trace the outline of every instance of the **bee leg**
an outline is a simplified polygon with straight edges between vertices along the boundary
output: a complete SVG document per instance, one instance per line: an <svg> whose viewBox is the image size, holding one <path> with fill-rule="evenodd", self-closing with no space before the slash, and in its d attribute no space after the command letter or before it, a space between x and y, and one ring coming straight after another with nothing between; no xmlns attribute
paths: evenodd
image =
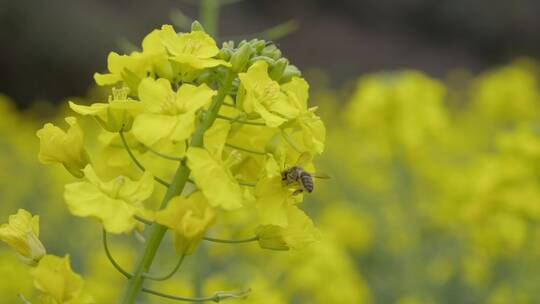
<svg viewBox="0 0 540 304"><path fill-rule="evenodd" d="M299 189L295 190L292 194L294 196L295 196L303 192L305 190L301 189Z"/></svg>

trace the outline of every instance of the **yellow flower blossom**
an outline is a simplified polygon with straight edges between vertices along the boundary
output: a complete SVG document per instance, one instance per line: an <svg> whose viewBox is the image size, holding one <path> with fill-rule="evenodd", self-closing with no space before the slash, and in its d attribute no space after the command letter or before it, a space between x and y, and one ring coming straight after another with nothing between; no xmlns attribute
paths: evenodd
<svg viewBox="0 0 540 304"><path fill-rule="evenodd" d="M84 281L82 277L71 269L69 254L62 258L52 255L47 255L42 258L37 267L32 270L31 273L34 280L34 287L43 293L40 296L40 303L55 304L87 304L94 303L91 298L83 293Z"/></svg>
<svg viewBox="0 0 540 304"><path fill-rule="evenodd" d="M47 253L43 245L39 239L39 216L33 216L27 211L23 209L19 209L16 214L9 216L8 224L2 224L0 227L0 239L16 250L21 260L28 264L35 264Z"/></svg>
<svg viewBox="0 0 540 304"><path fill-rule="evenodd" d="M256 230L256 234L258 237L258 241L261 248L267 249L278 250L301 249L318 239L319 234L312 221L304 212L294 205L285 206L288 224L284 227L273 225L261 225Z"/></svg>
<svg viewBox="0 0 540 304"><path fill-rule="evenodd" d="M108 232L115 233L121 233L131 231L137 223L134 217L135 214L144 212L143 202L151 196L154 186L153 176L146 171L139 180L133 181L128 178L123 176L119 176L112 180L108 181L102 181L96 174L91 166L87 166L84 170L87 181L72 183L65 186L64 198L72 214L82 217L92 216L100 219L104 227Z"/></svg>
<svg viewBox="0 0 540 304"><path fill-rule="evenodd" d="M206 228L211 225L215 217L215 213L208 203L206 199L200 191L198 191L186 197L176 196L170 201L165 209L160 211L156 212L155 218L156 222L166 226L173 230L175 234L175 246L177 254L191 254L194 250L201 239Z"/></svg>
<svg viewBox="0 0 540 304"><path fill-rule="evenodd" d="M309 85L303 78L295 77L289 82L282 85L282 88L288 96L291 103L293 105L299 110L299 114L293 126L301 131L299 134L300 141L304 146L306 151L312 152L314 154L321 154L324 149L324 144L326 136L326 131L323 121L314 112L316 111L317 107L309 108L307 106Z"/></svg>
<svg viewBox="0 0 540 304"><path fill-rule="evenodd" d="M83 177L82 169L88 164L89 160L87 153L83 145L83 133L75 117L66 117L66 121L70 126L67 132L50 123L45 124L43 128L37 131L37 135L40 140L40 149L38 157L41 162L46 164L56 162L60 163L73 175L80 178Z"/></svg>
<svg viewBox="0 0 540 304"><path fill-rule="evenodd" d="M193 179L208 201L211 206L218 207L228 210L236 209L242 207L242 192L240 186L231 173L221 160L211 154L206 150L202 148L190 147L186 153L187 161L187 166L190 168Z"/></svg>
<svg viewBox="0 0 540 304"><path fill-rule="evenodd" d="M244 91L239 91L239 96L243 108L248 114L253 113L258 113L269 127L278 127L289 119L295 118L299 112L297 108L290 104L288 96L281 90L280 85L269 77L268 72L268 64L264 61L257 61L250 67L246 73L241 73L237 76L240 78Z"/></svg>
<svg viewBox="0 0 540 304"><path fill-rule="evenodd" d="M219 54L219 50L213 38L203 31L193 31L189 33L185 33L177 34L170 25L164 25L161 30L160 37L163 44L171 55L170 59L179 64L179 72L183 81L190 81L186 77L195 71L220 65L231 66L228 62L218 59L212 58Z"/></svg>
<svg viewBox="0 0 540 304"><path fill-rule="evenodd" d="M295 203L291 190L287 187L284 187L282 179L281 172L285 167L283 162L279 162L273 157L269 157L266 162L263 173L258 182L255 188L256 208L259 218L258 220L261 225L272 225L284 227L288 225L287 206Z"/></svg>
<svg viewBox="0 0 540 304"><path fill-rule="evenodd" d="M152 146L159 141L166 138L174 142L179 142L189 138L195 127L196 111L208 105L211 101L216 92L212 90L205 84L198 86L187 84L182 85L176 93L172 90L170 82L165 79L160 79L156 80L149 78L145 78L141 83L139 87L139 96L146 110L146 112L137 116L133 124L133 132L136 138L144 144L148 146Z"/></svg>
<svg viewBox="0 0 540 304"><path fill-rule="evenodd" d="M130 131L133 121L135 115L142 111L142 103L131 99L127 97L129 89L127 88L117 89L113 88L113 96L109 96L108 103L94 103L89 106L78 105L70 101L69 104L72 110L81 115L89 115L94 116L103 128L111 132L118 132L122 127L124 131Z"/></svg>
<svg viewBox="0 0 540 304"><path fill-rule="evenodd" d="M142 52L133 52L129 55L119 55L118 53L112 52L109 54L107 60L109 73L104 74L94 73L94 79L98 85L111 85L123 81L135 94L141 80L149 74L156 75L172 80L174 74L172 66L168 59L167 51L162 42L162 30L156 29L149 34L143 39L142 46Z"/></svg>

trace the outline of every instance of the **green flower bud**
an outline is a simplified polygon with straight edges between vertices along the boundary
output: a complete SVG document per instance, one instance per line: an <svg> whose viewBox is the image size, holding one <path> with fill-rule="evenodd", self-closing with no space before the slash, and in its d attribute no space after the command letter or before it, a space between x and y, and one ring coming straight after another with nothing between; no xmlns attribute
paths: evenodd
<svg viewBox="0 0 540 304"><path fill-rule="evenodd" d="M232 56L230 62L232 65L233 72L234 71L238 73L244 71L246 67L253 52L253 51L252 47L248 44L243 44Z"/></svg>
<svg viewBox="0 0 540 304"><path fill-rule="evenodd" d="M273 44L267 46L261 51L261 55L264 56L266 56L274 59L275 60L281 58L282 54L280 50Z"/></svg>
<svg viewBox="0 0 540 304"><path fill-rule="evenodd" d="M240 41L239 45L238 43L238 48L239 48L248 43L246 40L241 40L243 41Z"/></svg>
<svg viewBox="0 0 540 304"><path fill-rule="evenodd" d="M211 72L207 70L205 71L204 71L199 75L197 79L198 83L209 83L212 76L213 76Z"/></svg>
<svg viewBox="0 0 540 304"><path fill-rule="evenodd" d="M274 65L270 67L269 75L273 80L278 81L280 80L289 62L286 58L281 58L276 61L275 61Z"/></svg>
<svg viewBox="0 0 540 304"><path fill-rule="evenodd" d="M196 20L192 22L191 27L191 31L200 31L205 32L205 30L201 23L198 21Z"/></svg>
<svg viewBox="0 0 540 304"><path fill-rule="evenodd" d="M255 56L253 57L252 57L249 63L250 66L256 62L260 60L266 61L265 62L269 65L267 66L272 66L275 64L275 60L269 57L265 56Z"/></svg>
<svg viewBox="0 0 540 304"><path fill-rule="evenodd" d="M299 77L301 76L301 72L296 66L292 65L287 65L282 75L282 77L279 82L282 83L288 82L294 77Z"/></svg>
<svg viewBox="0 0 540 304"><path fill-rule="evenodd" d="M255 49L256 54L257 53L260 53L264 48L266 45L266 41L262 40L257 40L249 44Z"/></svg>
<svg viewBox="0 0 540 304"><path fill-rule="evenodd" d="M228 48L224 48L220 50L217 57L220 59L227 61L231 58L234 52L232 49Z"/></svg>
<svg viewBox="0 0 540 304"><path fill-rule="evenodd" d="M234 41L230 40L228 41L226 41L222 43L222 48L227 49L233 49L235 45Z"/></svg>

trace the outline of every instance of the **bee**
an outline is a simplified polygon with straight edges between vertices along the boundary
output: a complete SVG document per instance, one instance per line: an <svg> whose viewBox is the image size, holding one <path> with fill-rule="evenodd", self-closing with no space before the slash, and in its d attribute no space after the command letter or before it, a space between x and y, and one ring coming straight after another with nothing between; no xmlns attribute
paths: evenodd
<svg viewBox="0 0 540 304"><path fill-rule="evenodd" d="M292 195L297 195L305 191L311 193L314 189L314 185L313 178L320 178L327 179L330 177L323 173L310 173L303 169L300 165L302 163L306 163L310 162L312 157L309 153L304 152L300 156L296 164L282 171L281 175L283 184L288 186L296 184L299 188L294 191Z"/></svg>

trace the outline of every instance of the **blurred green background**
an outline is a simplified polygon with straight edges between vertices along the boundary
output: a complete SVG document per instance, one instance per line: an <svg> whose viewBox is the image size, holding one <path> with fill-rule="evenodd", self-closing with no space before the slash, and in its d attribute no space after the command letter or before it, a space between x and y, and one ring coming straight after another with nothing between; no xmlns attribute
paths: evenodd
<svg viewBox="0 0 540 304"><path fill-rule="evenodd" d="M537 59L540 54L540 2L531 0L505 1L350 0L332 1L243 1L225 6L220 10L220 41L257 33L286 21L284 29L298 29L277 40L285 56L302 70L310 83L311 104L316 105L328 128L326 151L317 162L333 179L316 184L316 190L303 205L323 234L321 242L299 252L265 252L253 245L229 247L204 245L174 280L159 287L176 294L194 294L249 285L255 291L244 303L540 303L540 71ZM84 274L89 290L100 303L113 303L123 279L110 267L101 247L100 226L93 221L71 218L62 200L63 184L71 180L60 167L40 165L37 160L38 142L34 132L47 120L60 120L67 112L65 99L74 96L89 102L102 100L107 93L93 86L92 73L105 70L107 52L131 50L148 32L164 23L173 23L178 31L199 14L197 1L77 1L51 0L46 2L5 0L0 2L0 93L0 160L0 221L21 207L41 216L43 241L49 252L60 255L71 254L75 270ZM2 245L0 253L0 303L17 303L16 293L32 294L31 282L23 265L17 263L14 254ZM113 252L124 265L131 265L139 244L133 238L113 238ZM176 261L165 245L155 269L165 271ZM165 303L161 300L148 299L146 303ZM250 219L233 219L237 225Z"/></svg>

